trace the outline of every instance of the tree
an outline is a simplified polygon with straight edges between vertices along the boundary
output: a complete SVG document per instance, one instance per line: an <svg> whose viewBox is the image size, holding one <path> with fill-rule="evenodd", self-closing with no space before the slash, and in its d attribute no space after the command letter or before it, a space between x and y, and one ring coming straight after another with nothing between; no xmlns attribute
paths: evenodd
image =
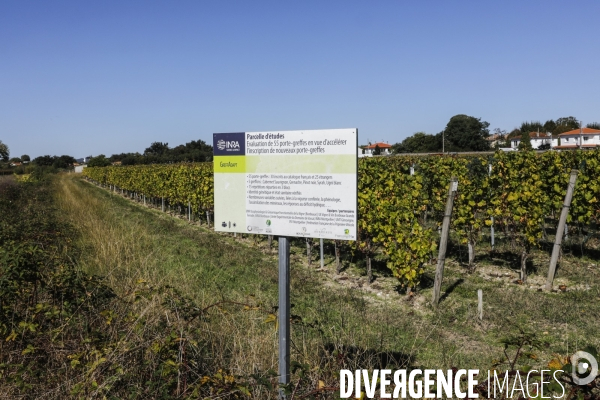
<svg viewBox="0 0 600 400"><path fill-rule="evenodd" d="M55 168L60 169L67 169L72 167L72 166L76 161L77 160L73 157L68 155L63 155L59 157L54 157L54 160L52 164Z"/></svg>
<svg viewBox="0 0 600 400"><path fill-rule="evenodd" d="M509 134L509 137L518 136L525 132L535 132L539 130L541 132L549 132L555 135L576 129L579 129L580 125L579 121L573 115L572 116L559 118L555 121L551 119L547 121L542 125L540 121L535 121L523 122L520 127Z"/></svg>
<svg viewBox="0 0 600 400"><path fill-rule="evenodd" d="M21 158L21 159L23 162L27 162L31 161L30 156L25 154L26 155L22 155Z"/></svg>
<svg viewBox="0 0 600 400"><path fill-rule="evenodd" d="M495 128L494 131L494 135L497 135L498 138L504 139L507 135L507 134L506 130L503 130L499 128Z"/></svg>
<svg viewBox="0 0 600 400"><path fill-rule="evenodd" d="M597 122L587 123L586 127L592 129L600 130L600 123Z"/></svg>
<svg viewBox="0 0 600 400"><path fill-rule="evenodd" d="M213 148L202 140L193 140L183 145L179 145L173 148L169 148L168 143L154 142L144 151L143 155L139 153L128 153L114 154L108 159L112 162L121 161L122 165L148 164L161 163L190 162L208 162L212 161Z"/></svg>
<svg viewBox="0 0 600 400"><path fill-rule="evenodd" d="M569 128L566 130L572 130L581 128L578 119L572 116L567 117L559 118L558 118L556 121L557 126L561 126L565 128Z"/></svg>
<svg viewBox="0 0 600 400"><path fill-rule="evenodd" d="M103 154L100 155L95 157L92 157L88 163L88 167L102 167L111 165L111 164L110 160L106 158L107 157Z"/></svg>
<svg viewBox="0 0 600 400"><path fill-rule="evenodd" d="M507 138L507 134L506 130L503 130L499 128L495 128L494 131L495 138L493 147L496 151L500 149L500 141L504 142Z"/></svg>
<svg viewBox="0 0 600 400"><path fill-rule="evenodd" d="M445 148L449 151L484 151L489 150L489 144L486 139L489 135L489 123L480 119L462 114L452 116L444 131Z"/></svg>
<svg viewBox="0 0 600 400"><path fill-rule="evenodd" d="M9 156L10 154L8 146L5 144L0 140L0 160L5 162L9 160Z"/></svg>
<svg viewBox="0 0 600 400"><path fill-rule="evenodd" d="M133 156L135 155L129 155L125 157L124 157L119 161L121 161L121 165L135 165L137 162L139 157Z"/></svg>
<svg viewBox="0 0 600 400"><path fill-rule="evenodd" d="M201 140L196 141L192 140L184 145L177 146L168 152L169 161L188 162L197 162L212 161L212 154L213 150L212 147Z"/></svg>
<svg viewBox="0 0 600 400"><path fill-rule="evenodd" d="M531 121L529 122L524 122L522 123L520 128L519 129L522 133L527 132L535 132L539 131L544 132L544 127L541 123L540 121Z"/></svg>
<svg viewBox="0 0 600 400"><path fill-rule="evenodd" d="M532 150L532 148L529 131L522 134L520 143L519 144L518 149L521 150Z"/></svg>
<svg viewBox="0 0 600 400"><path fill-rule="evenodd" d="M438 152L442 150L441 136L428 134L422 132L418 132L413 135L404 139L401 143L392 144L392 151L395 153L421 153Z"/></svg>
<svg viewBox="0 0 600 400"><path fill-rule="evenodd" d="M521 136L521 130L517 128L515 128L508 134L507 138L510 139L514 137Z"/></svg>
<svg viewBox="0 0 600 400"><path fill-rule="evenodd" d="M377 145L376 144L374 151L373 150L373 155L381 155L381 150L379 146Z"/></svg>
<svg viewBox="0 0 600 400"><path fill-rule="evenodd" d="M45 156L40 156L35 158L32 162L38 166L52 166L54 162L55 157L53 157L49 155L43 155Z"/></svg>
<svg viewBox="0 0 600 400"><path fill-rule="evenodd" d="M157 142L153 142L150 147L146 148L144 151L144 155L149 156L160 156L169 151L168 143Z"/></svg>
<svg viewBox="0 0 600 400"><path fill-rule="evenodd" d="M557 126L555 121L551 120L549 120L545 122L543 126L544 132L552 132L552 133L556 130Z"/></svg>

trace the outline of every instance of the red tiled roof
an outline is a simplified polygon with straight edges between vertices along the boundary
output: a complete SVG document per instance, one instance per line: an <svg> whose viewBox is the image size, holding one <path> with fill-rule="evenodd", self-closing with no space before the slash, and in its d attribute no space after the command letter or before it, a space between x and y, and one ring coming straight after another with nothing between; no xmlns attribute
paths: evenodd
<svg viewBox="0 0 600 400"><path fill-rule="evenodd" d="M576 135L583 134L600 134L600 130L596 129L588 128L583 128L581 129L577 129L562 133L558 136Z"/></svg>
<svg viewBox="0 0 600 400"><path fill-rule="evenodd" d="M392 146L386 143L378 142L379 143L372 144L368 146L367 146L364 148L371 149L375 149L377 145L380 149L383 148L391 148Z"/></svg>

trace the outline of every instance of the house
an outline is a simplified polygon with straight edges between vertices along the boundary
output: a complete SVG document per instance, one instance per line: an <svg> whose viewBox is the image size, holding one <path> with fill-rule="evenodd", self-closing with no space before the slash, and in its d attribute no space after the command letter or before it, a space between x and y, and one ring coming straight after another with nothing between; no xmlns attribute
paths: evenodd
<svg viewBox="0 0 600 400"><path fill-rule="evenodd" d="M82 173L84 168L87 166L85 165L78 165L74 167L74 172L77 173Z"/></svg>
<svg viewBox="0 0 600 400"><path fill-rule="evenodd" d="M359 146L357 150L358 159L359 158L366 157L372 157L372 155L371 154L367 154L365 148L367 146Z"/></svg>
<svg viewBox="0 0 600 400"><path fill-rule="evenodd" d="M533 149L540 149L541 146L548 145L552 149L556 144L557 138L553 138L550 132L545 133L535 132L530 132L529 134L531 145ZM518 136L510 138L510 144L512 149L518 149L522 136Z"/></svg>
<svg viewBox="0 0 600 400"><path fill-rule="evenodd" d="M11 165L9 166L13 167L17 167L22 165L22 162L13 162L9 164Z"/></svg>
<svg viewBox="0 0 600 400"><path fill-rule="evenodd" d="M505 136L501 134L496 133L491 135L486 138L490 146L490 148L495 148L497 144L499 146L503 144L505 139Z"/></svg>
<svg viewBox="0 0 600 400"><path fill-rule="evenodd" d="M600 147L600 130L589 128L580 128L563 133L558 136L560 140L560 145L558 145L558 139L555 148L558 149L592 149Z"/></svg>
<svg viewBox="0 0 600 400"><path fill-rule="evenodd" d="M379 142L377 143L367 145L369 146L364 146L364 153L366 156L370 156L374 155L376 148L379 148L380 152L380 155L390 155L391 153L391 148L392 146L387 143Z"/></svg>

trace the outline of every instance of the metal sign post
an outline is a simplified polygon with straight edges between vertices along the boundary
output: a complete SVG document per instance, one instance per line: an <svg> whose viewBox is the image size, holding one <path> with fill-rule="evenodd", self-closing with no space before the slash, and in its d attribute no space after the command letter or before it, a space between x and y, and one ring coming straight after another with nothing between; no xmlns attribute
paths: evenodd
<svg viewBox="0 0 600 400"><path fill-rule="evenodd" d="M279 318L279 383L285 385L289 384L290 376L289 369L290 371L290 238L286 237L279 237L279 282L278 286L279 296L279 309L278 307ZM285 399L286 397L283 389L279 390L280 399Z"/></svg>
<svg viewBox="0 0 600 400"><path fill-rule="evenodd" d="M320 263L321 268L324 268L324 245L323 238L321 238L320 241Z"/></svg>

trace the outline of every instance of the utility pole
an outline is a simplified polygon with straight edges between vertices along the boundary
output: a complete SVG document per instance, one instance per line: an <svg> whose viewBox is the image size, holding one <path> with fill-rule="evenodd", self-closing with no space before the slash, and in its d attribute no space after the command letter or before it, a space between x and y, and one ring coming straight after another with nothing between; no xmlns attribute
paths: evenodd
<svg viewBox="0 0 600 400"><path fill-rule="evenodd" d="M442 131L443 137L443 142L442 140L443 148L443 155L445 152L445 130Z"/></svg>

